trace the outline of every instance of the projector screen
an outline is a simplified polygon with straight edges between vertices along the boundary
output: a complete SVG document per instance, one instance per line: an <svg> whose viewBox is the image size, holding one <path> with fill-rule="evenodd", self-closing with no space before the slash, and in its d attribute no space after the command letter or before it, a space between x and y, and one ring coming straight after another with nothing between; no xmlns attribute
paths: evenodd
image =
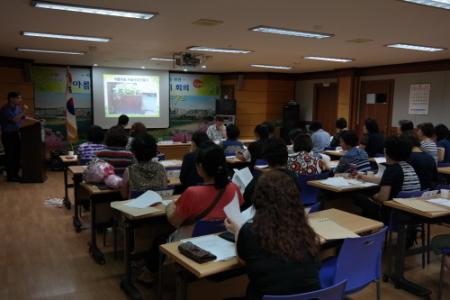
<svg viewBox="0 0 450 300"><path fill-rule="evenodd" d="M142 122L148 128L169 128L169 75L168 71L105 68L93 68L93 106L94 124L98 125L106 129L117 124L118 117L122 114L127 114L130 118L129 127L135 122Z"/></svg>

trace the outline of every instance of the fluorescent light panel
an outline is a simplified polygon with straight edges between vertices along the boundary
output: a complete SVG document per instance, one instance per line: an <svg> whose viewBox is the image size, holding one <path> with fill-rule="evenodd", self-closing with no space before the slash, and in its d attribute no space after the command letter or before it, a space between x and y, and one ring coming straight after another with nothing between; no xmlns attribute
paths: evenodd
<svg viewBox="0 0 450 300"><path fill-rule="evenodd" d="M292 69L292 67L286 66L278 66L270 65L256 64L252 64L251 67L262 68L273 69L284 70L288 70Z"/></svg>
<svg viewBox="0 0 450 300"><path fill-rule="evenodd" d="M334 36L333 34L320 33L301 31L271 27L265 26L256 26L258 27L250 28L251 31L267 33L282 35L294 36L308 38L319 39L330 38Z"/></svg>
<svg viewBox="0 0 450 300"><path fill-rule="evenodd" d="M168 62L172 62L175 60L172 58L165 58L157 57L153 57L151 58L150 59L150 60L155 61L161 61Z"/></svg>
<svg viewBox="0 0 450 300"><path fill-rule="evenodd" d="M411 50L427 52L437 52L446 50L445 48L435 47L426 46L418 45L406 44L398 43L396 44L392 44L386 45L386 47L391 48L395 48Z"/></svg>
<svg viewBox="0 0 450 300"><path fill-rule="evenodd" d="M156 13L135 12L129 11L119 10L104 8L85 6L76 5L70 4L57 3L44 1L32 1L32 4L34 7L48 9L65 11L83 13L94 14L119 17L131 18L148 20L154 17Z"/></svg>
<svg viewBox="0 0 450 300"><path fill-rule="evenodd" d="M329 57L311 56L305 56L304 59L309 60L316 60L323 61L336 62L345 63L354 61L354 59L348 58L341 58Z"/></svg>
<svg viewBox="0 0 450 300"><path fill-rule="evenodd" d="M450 0L403 0L401 1L412 3L439 8L450 10Z"/></svg>
<svg viewBox="0 0 450 300"><path fill-rule="evenodd" d="M192 46L194 47L189 47L188 50L202 52L214 52L223 53L242 54L247 54L253 51L248 50L239 49L221 48L215 48L196 46Z"/></svg>
<svg viewBox="0 0 450 300"><path fill-rule="evenodd" d="M60 34L44 33L34 32L30 32L24 31L26 32L22 32L22 36L37 37L47 38L64 39L81 41L100 42L108 42L112 39L108 38L105 38L88 36L72 35Z"/></svg>
<svg viewBox="0 0 450 300"><path fill-rule="evenodd" d="M22 52L32 52L41 53L54 54L58 54L77 55L82 55L86 54L84 52L70 51L49 50L45 49L40 49L22 48L16 48L17 51Z"/></svg>

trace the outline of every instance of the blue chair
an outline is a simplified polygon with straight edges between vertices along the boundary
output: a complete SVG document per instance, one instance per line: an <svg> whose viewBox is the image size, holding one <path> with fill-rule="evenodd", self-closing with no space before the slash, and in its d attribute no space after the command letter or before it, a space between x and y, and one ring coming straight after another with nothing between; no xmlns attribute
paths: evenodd
<svg viewBox="0 0 450 300"><path fill-rule="evenodd" d="M380 284L381 272L381 264L383 244L387 228L385 227L376 233L362 237L349 239L345 239L343 244L337 257L331 258L323 262L320 272L320 278L322 287L328 287L347 279L347 285L345 291L345 295L360 291L375 280L377 287L377 299L381 299L381 288Z"/></svg>
<svg viewBox="0 0 450 300"><path fill-rule="evenodd" d="M440 162L439 162L437 167L439 168L446 167L450 167L450 163Z"/></svg>
<svg viewBox="0 0 450 300"><path fill-rule="evenodd" d="M339 300L344 299L344 293L347 281L345 280L330 287L315 291L300 294L292 295L279 296L273 295L267 295L263 297L263 300L309 300L313 299L322 300Z"/></svg>
<svg viewBox="0 0 450 300"><path fill-rule="evenodd" d="M321 203L320 202L316 202L316 203L310 206L309 205L310 209L309 213L312 213L320 211L321 205Z"/></svg>
<svg viewBox="0 0 450 300"><path fill-rule="evenodd" d="M440 185L436 185L435 190L446 189L450 190L450 185L446 184L438 184Z"/></svg>
<svg viewBox="0 0 450 300"><path fill-rule="evenodd" d="M255 162L255 166L261 166L268 165L268 164L267 160L263 159L257 159Z"/></svg>
<svg viewBox="0 0 450 300"><path fill-rule="evenodd" d="M324 151L332 151L336 150L336 147L330 147L332 146L328 147L326 147L325 146Z"/></svg>
<svg viewBox="0 0 450 300"><path fill-rule="evenodd" d="M444 275L445 269L445 265L444 267L445 261L445 257L446 255L450 255L450 248L443 248L445 249L441 249L442 255L441 261L441 265L440 274L438 291L437 300L441 300L442 298L442 288Z"/></svg>
<svg viewBox="0 0 450 300"><path fill-rule="evenodd" d="M226 230L225 226L224 225L224 220L215 220L211 221L202 220L198 221L197 221L193 228L192 237L196 237L211 234L218 233Z"/></svg>
<svg viewBox="0 0 450 300"><path fill-rule="evenodd" d="M298 176L298 180L301 191L301 200L303 201L303 205L305 206L309 206L316 203L317 201L317 197L319 190L318 188L308 185L307 182L313 180L318 180L325 179L329 177L329 172L322 172L321 174L313 175L302 175Z"/></svg>

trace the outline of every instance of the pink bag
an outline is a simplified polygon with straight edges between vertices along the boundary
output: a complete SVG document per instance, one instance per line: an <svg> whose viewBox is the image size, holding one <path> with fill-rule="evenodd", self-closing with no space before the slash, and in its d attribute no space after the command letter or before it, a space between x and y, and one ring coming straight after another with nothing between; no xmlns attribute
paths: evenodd
<svg viewBox="0 0 450 300"><path fill-rule="evenodd" d="M118 189L122 186L122 182L124 180L120 177L116 175L109 175L104 181L106 185L110 188L114 189Z"/></svg>
<svg viewBox="0 0 450 300"><path fill-rule="evenodd" d="M108 176L113 175L115 174L113 166L106 162L97 158L93 160L89 163L89 164L83 175L83 178L86 182L91 183L100 183L104 181Z"/></svg>

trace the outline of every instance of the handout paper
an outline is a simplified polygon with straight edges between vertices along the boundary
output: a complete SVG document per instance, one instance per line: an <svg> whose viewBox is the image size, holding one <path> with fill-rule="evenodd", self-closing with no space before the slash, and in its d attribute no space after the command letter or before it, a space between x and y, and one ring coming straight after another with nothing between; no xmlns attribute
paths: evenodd
<svg viewBox="0 0 450 300"><path fill-rule="evenodd" d="M386 158L384 157L377 157L373 158L374 160L378 165L382 163L386 163Z"/></svg>
<svg viewBox="0 0 450 300"><path fill-rule="evenodd" d="M149 207L155 204L163 202L161 196L157 193L153 191L149 190L144 193L138 197L128 202L125 206L136 208L142 208Z"/></svg>
<svg viewBox="0 0 450 300"><path fill-rule="evenodd" d="M383 176L385 169L386 171L386 166L382 164L377 164L378 166L378 172L374 175L377 177L381 178Z"/></svg>
<svg viewBox="0 0 450 300"><path fill-rule="evenodd" d="M325 218L316 219L311 217L308 221L314 232L326 240L330 240L350 238L355 238L359 237L359 235L338 224L332 220Z"/></svg>
<svg viewBox="0 0 450 300"><path fill-rule="evenodd" d="M166 168L175 167L180 167L182 163L182 161L178 160L162 160L164 161L160 161L158 162Z"/></svg>
<svg viewBox="0 0 450 300"><path fill-rule="evenodd" d="M436 196L439 192L438 190L433 190L435 191L428 191L423 193L421 197L424 198L428 198Z"/></svg>
<svg viewBox="0 0 450 300"><path fill-rule="evenodd" d="M240 210L239 199L237 193L235 193L234 196L233 200L224 207L224 211L228 219L235 223L241 227L246 221L243 217Z"/></svg>
<svg viewBox="0 0 450 300"><path fill-rule="evenodd" d="M405 206L424 212L437 212L446 211L446 210L443 206L442 208L432 203L425 201L421 199L393 199L393 201L397 202Z"/></svg>
<svg viewBox="0 0 450 300"><path fill-rule="evenodd" d="M337 187L346 187L350 186L350 184L345 178L341 177L331 177L321 181L324 184Z"/></svg>
<svg viewBox="0 0 450 300"><path fill-rule="evenodd" d="M204 250L208 251L217 257L216 261L222 261L227 260L231 258L236 257L236 249L235 244L219 237L218 235L207 235L201 237L183 240L182 242L190 242Z"/></svg>
<svg viewBox="0 0 450 300"><path fill-rule="evenodd" d="M245 223L252 219L253 218L255 214L255 210L253 206L251 206L245 210L241 212L242 217Z"/></svg>
<svg viewBox="0 0 450 300"><path fill-rule="evenodd" d="M239 186L241 193L244 193L245 189L249 183L250 183L253 178L253 176L251 172L248 167L247 167L240 170L236 169L234 169L234 174L232 180L232 182Z"/></svg>
<svg viewBox="0 0 450 300"><path fill-rule="evenodd" d="M436 199L432 199L426 200L427 202L432 203L437 205L446 207L448 210L450 207L450 201L449 199L441 198L434 198Z"/></svg>

